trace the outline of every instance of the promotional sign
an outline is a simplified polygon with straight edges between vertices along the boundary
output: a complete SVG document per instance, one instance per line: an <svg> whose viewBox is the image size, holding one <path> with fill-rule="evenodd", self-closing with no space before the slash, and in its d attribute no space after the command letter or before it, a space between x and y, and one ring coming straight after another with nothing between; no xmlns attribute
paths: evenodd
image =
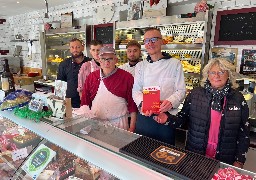
<svg viewBox="0 0 256 180"><path fill-rule="evenodd" d="M41 100L32 99L29 104L29 109L33 111L38 112L42 110L43 108L43 102L39 101Z"/></svg>
<svg viewBox="0 0 256 180"><path fill-rule="evenodd" d="M22 168L34 179L36 179L48 164L56 154L56 152L52 150L43 144L41 144L37 149L29 158L25 163Z"/></svg>
<svg viewBox="0 0 256 180"><path fill-rule="evenodd" d="M159 113L160 105L160 87L158 86L153 86L149 87L144 87L143 90L143 101L142 112L150 111L150 110L154 113Z"/></svg>
<svg viewBox="0 0 256 180"><path fill-rule="evenodd" d="M243 49L242 52L241 66L240 73L243 74L256 74L256 50L248 49Z"/></svg>
<svg viewBox="0 0 256 180"><path fill-rule="evenodd" d="M150 154L154 159L162 163L169 164L176 164L178 163L184 158L185 154L186 153L181 152L165 146L161 146L156 149Z"/></svg>
<svg viewBox="0 0 256 180"><path fill-rule="evenodd" d="M65 99L66 95L67 86L67 82L59 80L55 80L55 86L54 95L57 96L62 99Z"/></svg>

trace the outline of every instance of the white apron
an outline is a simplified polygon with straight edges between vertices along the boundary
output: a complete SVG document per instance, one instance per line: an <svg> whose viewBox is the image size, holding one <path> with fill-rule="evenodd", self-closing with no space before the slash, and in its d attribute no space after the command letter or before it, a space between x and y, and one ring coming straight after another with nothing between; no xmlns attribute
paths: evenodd
<svg viewBox="0 0 256 180"><path fill-rule="evenodd" d="M125 99L117 96L108 91L103 81L104 80L101 80L97 93L97 94L92 102L92 106L91 109L93 113L94 113L96 117L103 121L107 121L105 122L110 124L123 129L128 130L128 114L127 103Z"/></svg>

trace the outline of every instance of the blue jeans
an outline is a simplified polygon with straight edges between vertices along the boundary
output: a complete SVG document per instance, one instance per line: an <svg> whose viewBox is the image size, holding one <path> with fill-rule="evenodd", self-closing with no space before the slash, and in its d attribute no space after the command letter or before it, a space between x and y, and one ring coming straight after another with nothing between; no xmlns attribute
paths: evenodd
<svg viewBox="0 0 256 180"><path fill-rule="evenodd" d="M148 117L138 113L137 117L135 133L149 137L172 145L175 145L175 129L171 127L168 124L167 126L162 124L157 123L153 118L153 116Z"/></svg>

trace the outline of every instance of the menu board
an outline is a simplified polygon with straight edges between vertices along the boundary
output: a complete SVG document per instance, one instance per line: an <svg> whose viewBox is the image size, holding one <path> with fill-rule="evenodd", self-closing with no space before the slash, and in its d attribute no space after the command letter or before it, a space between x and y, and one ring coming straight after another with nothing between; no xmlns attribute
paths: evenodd
<svg viewBox="0 0 256 180"><path fill-rule="evenodd" d="M253 8L248 8L229 10L217 11L216 24L214 42L215 45L255 45L256 43L256 9L255 7Z"/></svg>
<svg viewBox="0 0 256 180"><path fill-rule="evenodd" d="M37 178L56 154L57 153L43 144L41 144L34 152L25 163L22 168L34 179L38 179Z"/></svg>
<svg viewBox="0 0 256 180"><path fill-rule="evenodd" d="M104 43L102 44L113 44L113 26L111 25L112 26L100 27L96 27L95 30L95 35L97 40L100 40Z"/></svg>

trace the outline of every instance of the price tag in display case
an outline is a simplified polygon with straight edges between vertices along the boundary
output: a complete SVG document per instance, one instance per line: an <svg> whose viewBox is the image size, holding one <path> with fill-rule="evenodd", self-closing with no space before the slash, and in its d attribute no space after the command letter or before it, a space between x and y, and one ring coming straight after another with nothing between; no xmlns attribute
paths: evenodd
<svg viewBox="0 0 256 180"><path fill-rule="evenodd" d="M37 178L56 154L57 153L43 144L41 144L37 149L29 158L22 167L33 179L37 179Z"/></svg>
<svg viewBox="0 0 256 180"><path fill-rule="evenodd" d="M23 149L19 149L12 152L12 157L13 161L14 161L25 158L28 156L27 149L28 148L21 148Z"/></svg>
<svg viewBox="0 0 256 180"><path fill-rule="evenodd" d="M30 101L29 105L29 109L36 112L41 111L43 108L43 102L42 102L39 100L34 99Z"/></svg>

